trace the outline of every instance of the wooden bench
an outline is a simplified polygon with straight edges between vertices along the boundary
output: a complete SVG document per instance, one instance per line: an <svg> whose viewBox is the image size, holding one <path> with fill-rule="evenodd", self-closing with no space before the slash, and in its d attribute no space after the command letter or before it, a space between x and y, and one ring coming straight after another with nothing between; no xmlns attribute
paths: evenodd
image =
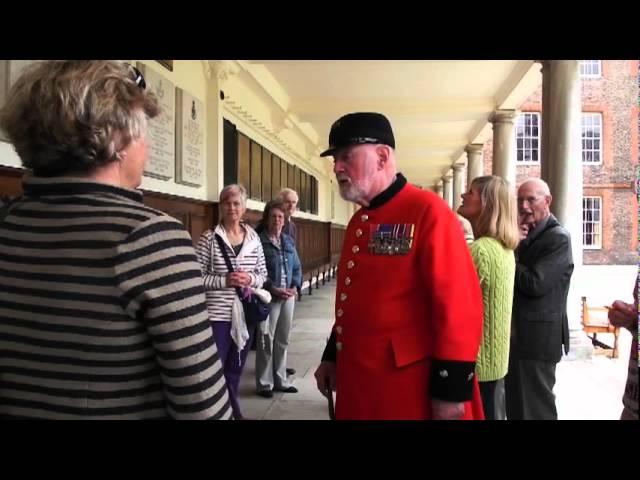
<svg viewBox="0 0 640 480"><path fill-rule="evenodd" d="M582 321L583 329L593 344L596 353L602 353L612 358L618 358L618 344L620 329L619 327L615 327L609 322L608 315L608 309L604 307L593 307L588 305L586 297L582 297ZM602 333L613 334L613 346L608 345L597 339L597 333ZM593 337L588 335L593 333Z"/></svg>

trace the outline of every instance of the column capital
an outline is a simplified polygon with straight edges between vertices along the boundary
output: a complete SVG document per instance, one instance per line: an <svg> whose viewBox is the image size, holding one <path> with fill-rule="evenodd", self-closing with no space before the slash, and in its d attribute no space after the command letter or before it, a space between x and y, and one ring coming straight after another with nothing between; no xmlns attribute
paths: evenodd
<svg viewBox="0 0 640 480"><path fill-rule="evenodd" d="M453 174L448 172L447 174L442 177L442 180L443 184L450 183L452 182Z"/></svg>
<svg viewBox="0 0 640 480"><path fill-rule="evenodd" d="M453 168L454 173L458 173L463 172L466 167L466 165L462 163L457 163L452 165L452 170Z"/></svg>
<svg viewBox="0 0 640 480"><path fill-rule="evenodd" d="M214 76L220 80L224 81L228 80L231 76L238 74L242 68L235 61L225 60L208 60L209 68L207 71L207 76L208 74L210 79Z"/></svg>
<svg viewBox="0 0 640 480"><path fill-rule="evenodd" d="M535 63L539 63L541 65L541 69L544 70L544 69L549 67L550 65L551 60L536 60Z"/></svg>
<svg viewBox="0 0 640 480"><path fill-rule="evenodd" d="M465 152L468 154L482 152L484 148L484 144L468 144L465 148Z"/></svg>
<svg viewBox="0 0 640 480"><path fill-rule="evenodd" d="M497 110L491 114L488 121L494 124L499 123L512 123L517 115L517 111L512 109L507 110Z"/></svg>

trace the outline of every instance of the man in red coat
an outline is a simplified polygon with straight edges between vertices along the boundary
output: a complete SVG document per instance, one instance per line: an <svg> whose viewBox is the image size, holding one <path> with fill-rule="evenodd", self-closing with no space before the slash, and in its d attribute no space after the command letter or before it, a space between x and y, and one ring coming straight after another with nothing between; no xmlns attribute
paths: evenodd
<svg viewBox="0 0 640 480"><path fill-rule="evenodd" d="M439 196L409 184L396 167L394 138L390 123L383 115L375 113L351 113L333 123L329 138L330 148L321 156L334 156L334 169L342 197L361 206L351 219L347 228L339 266L335 308L336 319L320 365L314 374L319 390L327 396L329 389L336 391L336 419L484 419L475 371L475 365L481 338L483 318L480 284L456 215Z"/></svg>

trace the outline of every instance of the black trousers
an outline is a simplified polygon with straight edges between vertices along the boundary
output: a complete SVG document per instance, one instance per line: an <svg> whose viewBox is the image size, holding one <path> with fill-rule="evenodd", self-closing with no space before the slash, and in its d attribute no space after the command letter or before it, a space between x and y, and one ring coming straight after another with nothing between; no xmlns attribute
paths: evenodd
<svg viewBox="0 0 640 480"><path fill-rule="evenodd" d="M555 378L557 362L538 361L518 358L517 352L512 349L509 362L509 369L505 381L506 414L508 420L557 420L557 413L553 391L556 379Z"/></svg>
<svg viewBox="0 0 640 480"><path fill-rule="evenodd" d="M506 420L505 393L505 387L504 378L495 381L479 382L479 386L483 405L484 414L486 420Z"/></svg>

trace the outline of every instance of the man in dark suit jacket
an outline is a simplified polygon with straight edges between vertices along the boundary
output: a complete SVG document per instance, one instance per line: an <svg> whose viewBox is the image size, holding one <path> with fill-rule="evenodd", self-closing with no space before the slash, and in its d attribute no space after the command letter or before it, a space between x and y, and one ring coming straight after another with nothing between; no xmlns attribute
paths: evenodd
<svg viewBox="0 0 640 480"><path fill-rule="evenodd" d="M509 368L505 381L506 407L508 420L557 419L554 390L556 366L562 357L562 346L567 354L569 349L569 335L567 313L567 298L570 280L574 267L569 233L550 212L552 198L547 184L539 179L528 179L518 189L518 208L523 239L516 251L516 268Z"/></svg>

